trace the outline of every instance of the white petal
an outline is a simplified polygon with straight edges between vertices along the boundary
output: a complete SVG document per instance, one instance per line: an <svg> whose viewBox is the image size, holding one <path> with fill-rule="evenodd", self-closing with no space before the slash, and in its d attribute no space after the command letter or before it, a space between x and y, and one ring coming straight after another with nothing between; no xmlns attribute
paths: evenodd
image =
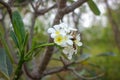
<svg viewBox="0 0 120 80"><path fill-rule="evenodd" d="M68 51L65 49L63 49L63 53L66 54L68 54Z"/></svg>
<svg viewBox="0 0 120 80"><path fill-rule="evenodd" d="M72 59L72 55L69 55L68 58L70 61Z"/></svg>
<svg viewBox="0 0 120 80"><path fill-rule="evenodd" d="M60 34L64 36L66 35L65 31L64 30L60 30Z"/></svg>
<svg viewBox="0 0 120 80"><path fill-rule="evenodd" d="M77 40L80 41L80 35L79 33L76 37Z"/></svg>
<svg viewBox="0 0 120 80"><path fill-rule="evenodd" d="M77 50L78 49L74 50L74 53L77 54Z"/></svg>
<svg viewBox="0 0 120 80"><path fill-rule="evenodd" d="M49 28L47 32L50 33L54 33L56 31L52 28Z"/></svg>
<svg viewBox="0 0 120 80"><path fill-rule="evenodd" d="M65 42L61 44L61 47L65 47L68 46Z"/></svg>
<svg viewBox="0 0 120 80"><path fill-rule="evenodd" d="M69 39L73 38L73 36L69 35L67 35Z"/></svg>
<svg viewBox="0 0 120 80"><path fill-rule="evenodd" d="M82 42L78 42L77 44L78 46L82 46Z"/></svg>
<svg viewBox="0 0 120 80"><path fill-rule="evenodd" d="M62 28L67 28L67 25L65 23L61 23L59 26Z"/></svg>
<svg viewBox="0 0 120 80"><path fill-rule="evenodd" d="M51 38L55 38L56 35L53 33L52 35L51 33Z"/></svg>
<svg viewBox="0 0 120 80"><path fill-rule="evenodd" d="M72 40L68 40L67 42L69 45L73 45L73 41Z"/></svg>
<svg viewBox="0 0 120 80"><path fill-rule="evenodd" d="M77 31L77 29L73 28L70 27L69 30L72 31Z"/></svg>
<svg viewBox="0 0 120 80"><path fill-rule="evenodd" d="M56 25L52 27L56 28L54 29L56 30L60 30L60 26L58 25Z"/></svg>

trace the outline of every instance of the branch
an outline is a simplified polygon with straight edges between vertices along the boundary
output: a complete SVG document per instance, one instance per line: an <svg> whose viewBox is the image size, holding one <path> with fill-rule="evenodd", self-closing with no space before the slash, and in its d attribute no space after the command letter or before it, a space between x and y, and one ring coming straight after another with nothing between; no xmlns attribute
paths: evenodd
<svg viewBox="0 0 120 80"><path fill-rule="evenodd" d="M5 7L6 7L7 10L9 14L11 21L12 19L12 11L9 5L10 4L8 4L5 2L1 0L0 0L0 4L1 4Z"/></svg>
<svg viewBox="0 0 120 80"><path fill-rule="evenodd" d="M43 15L49 11L57 6L56 4L55 4L49 8L45 9L42 9L38 11L38 6L34 6L32 2L31 1L31 5L34 11L32 19L32 24L30 28L30 35L31 33L29 40L29 48L30 50L31 46L34 30L33 32L34 29L35 21L37 17L37 16L42 15Z"/></svg>
<svg viewBox="0 0 120 80"><path fill-rule="evenodd" d="M27 68L26 63L24 63L23 66L24 71L26 75L30 78L34 80L35 79L37 79L33 76L32 76Z"/></svg>
<svg viewBox="0 0 120 80"><path fill-rule="evenodd" d="M68 67L74 64L76 64L76 62L72 62L68 64L66 64L62 67L58 67L54 69L47 71L46 70L43 74L43 76L49 75L60 72L64 71L69 70Z"/></svg>
<svg viewBox="0 0 120 80"><path fill-rule="evenodd" d="M35 13L36 11L36 9L32 2L30 2L31 5L34 11Z"/></svg>
<svg viewBox="0 0 120 80"><path fill-rule="evenodd" d="M54 5L48 8L39 10L38 12L37 10L37 15L43 15L52 9L57 7L57 4L54 4Z"/></svg>
<svg viewBox="0 0 120 80"><path fill-rule="evenodd" d="M86 77L82 76L78 73L77 72L75 69L71 68L69 68L69 69L72 73L78 77L78 79L91 80L96 80L96 79L101 77L105 74L103 73L93 77Z"/></svg>
<svg viewBox="0 0 120 80"><path fill-rule="evenodd" d="M62 11L64 14L68 14L70 12L74 11L75 9L79 7L84 3L88 1L89 0L79 0L75 2L69 6L66 7L62 9Z"/></svg>
<svg viewBox="0 0 120 80"><path fill-rule="evenodd" d="M108 3L108 0L104 0L105 2L108 14L108 18L110 23L113 30L114 36L118 49L120 50L120 35L119 37L120 32L118 23L117 23L112 14L112 12Z"/></svg>
<svg viewBox="0 0 120 80"><path fill-rule="evenodd" d="M10 6L13 6L14 0L9 0L8 3Z"/></svg>

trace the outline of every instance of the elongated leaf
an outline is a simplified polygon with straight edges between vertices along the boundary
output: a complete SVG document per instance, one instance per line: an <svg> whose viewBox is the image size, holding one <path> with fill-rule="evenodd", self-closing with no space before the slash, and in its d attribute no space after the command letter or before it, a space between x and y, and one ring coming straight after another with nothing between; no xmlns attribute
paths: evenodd
<svg viewBox="0 0 120 80"><path fill-rule="evenodd" d="M6 53L8 56L11 62L13 63L14 61L9 49L7 44L5 40L1 31L0 32L0 38L3 45L5 49Z"/></svg>
<svg viewBox="0 0 120 80"><path fill-rule="evenodd" d="M83 61L86 60L92 56L89 54L82 54L81 56L80 54L79 61Z"/></svg>
<svg viewBox="0 0 120 80"><path fill-rule="evenodd" d="M13 67L11 62L10 61L9 57L7 55L6 57L6 61L8 73L8 74L10 77L13 71Z"/></svg>
<svg viewBox="0 0 120 80"><path fill-rule="evenodd" d="M9 79L10 74L11 76L12 70L12 65L4 49L2 48L0 48L0 73L2 73L5 78Z"/></svg>
<svg viewBox="0 0 120 80"><path fill-rule="evenodd" d="M23 42L23 47L24 49L27 44L28 42L28 36L30 35L26 34Z"/></svg>
<svg viewBox="0 0 120 80"><path fill-rule="evenodd" d="M94 2L93 0L88 0L87 2L90 8L95 15L100 15L100 11L97 6Z"/></svg>
<svg viewBox="0 0 120 80"><path fill-rule="evenodd" d="M77 62L81 62L85 61L91 57L91 55L89 54L84 54L80 55L80 56L77 61Z"/></svg>
<svg viewBox="0 0 120 80"><path fill-rule="evenodd" d="M17 47L18 49L19 47L18 40L14 32L12 31L11 30L10 34L14 42Z"/></svg>
<svg viewBox="0 0 120 80"><path fill-rule="evenodd" d="M116 54L112 52L104 52L106 53L101 53L96 56L102 56L104 57L107 56L105 57L110 56L116 56Z"/></svg>
<svg viewBox="0 0 120 80"><path fill-rule="evenodd" d="M19 13L18 11L14 11L12 14L12 22L15 34L16 35L18 39L20 44L21 44L21 41L22 43L25 37L25 31L23 22L22 18Z"/></svg>

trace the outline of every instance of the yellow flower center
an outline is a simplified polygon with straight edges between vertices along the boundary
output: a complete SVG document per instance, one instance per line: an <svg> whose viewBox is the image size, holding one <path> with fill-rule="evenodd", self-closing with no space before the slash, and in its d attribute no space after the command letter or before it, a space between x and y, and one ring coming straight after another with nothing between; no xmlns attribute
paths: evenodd
<svg viewBox="0 0 120 80"><path fill-rule="evenodd" d="M54 42L60 45L64 40L64 37L61 35L57 35L59 36L56 36L54 40L56 41Z"/></svg>

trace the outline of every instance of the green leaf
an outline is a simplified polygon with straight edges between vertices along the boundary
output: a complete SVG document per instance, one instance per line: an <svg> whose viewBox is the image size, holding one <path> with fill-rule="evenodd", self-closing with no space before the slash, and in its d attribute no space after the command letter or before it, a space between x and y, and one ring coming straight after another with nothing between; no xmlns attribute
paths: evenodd
<svg viewBox="0 0 120 80"><path fill-rule="evenodd" d="M82 77L85 73L86 75L86 70L84 69L82 69L79 73Z"/></svg>
<svg viewBox="0 0 120 80"><path fill-rule="evenodd" d="M18 49L19 47L18 40L14 32L12 31L11 30L10 34L14 42L17 47Z"/></svg>
<svg viewBox="0 0 120 80"><path fill-rule="evenodd" d="M0 73L2 73L2 74L5 78L9 79L9 77L11 74L13 69L11 68L13 68L11 63L4 49L2 48L0 48Z"/></svg>
<svg viewBox="0 0 120 80"><path fill-rule="evenodd" d="M23 47L24 49L27 44L28 42L28 36L30 35L26 34L23 42Z"/></svg>
<svg viewBox="0 0 120 80"><path fill-rule="evenodd" d="M112 52L104 52L106 53L101 53L96 56L105 56L103 57L112 56L116 56L116 54Z"/></svg>
<svg viewBox="0 0 120 80"><path fill-rule="evenodd" d="M100 15L100 11L97 6L93 0L88 0L87 2L90 8L95 15Z"/></svg>
<svg viewBox="0 0 120 80"><path fill-rule="evenodd" d="M8 56L6 56L6 62L8 71L8 75L11 76L13 69L12 62L11 64L10 60Z"/></svg>
<svg viewBox="0 0 120 80"><path fill-rule="evenodd" d="M3 45L5 49L7 55L12 63L14 63L14 61L9 49L7 44L3 36L3 34L0 30L0 36L1 42Z"/></svg>
<svg viewBox="0 0 120 80"><path fill-rule="evenodd" d="M18 11L14 11L12 14L12 22L15 34L16 35L20 45L22 44L20 43L23 43L25 37L25 33L24 24L21 16Z"/></svg>
<svg viewBox="0 0 120 80"><path fill-rule="evenodd" d="M91 57L91 55L89 54L84 54L80 55L80 56L77 61L78 62L80 62L85 61Z"/></svg>

